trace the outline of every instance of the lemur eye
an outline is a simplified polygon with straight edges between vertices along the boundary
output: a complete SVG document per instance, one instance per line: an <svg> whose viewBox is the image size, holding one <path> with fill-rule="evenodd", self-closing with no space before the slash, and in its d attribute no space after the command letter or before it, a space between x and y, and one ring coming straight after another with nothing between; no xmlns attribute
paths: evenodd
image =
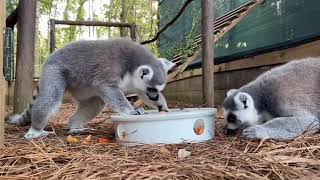
<svg viewBox="0 0 320 180"><path fill-rule="evenodd" d="M239 99L244 105L244 109L248 108L247 103L247 97L245 95L241 95L240 94Z"/></svg>
<svg viewBox="0 0 320 180"><path fill-rule="evenodd" d="M146 75L150 74L149 73L149 70L145 68L146 69L142 69L141 79Z"/></svg>

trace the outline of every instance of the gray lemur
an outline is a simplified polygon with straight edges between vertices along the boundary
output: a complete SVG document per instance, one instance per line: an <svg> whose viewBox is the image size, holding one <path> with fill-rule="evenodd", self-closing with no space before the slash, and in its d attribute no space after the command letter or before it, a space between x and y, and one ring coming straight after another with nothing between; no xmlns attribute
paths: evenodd
<svg viewBox="0 0 320 180"><path fill-rule="evenodd" d="M6 122L23 126L31 122L31 126L24 138L36 138L50 134L44 130L48 123L49 118L57 112L62 101L65 90L69 91L78 103L78 107L76 111L69 121L69 132L77 132L85 130L83 125L88 121L95 117L107 104L111 106L114 111L127 114L140 114L145 112L138 109L135 111L124 95L128 93L134 93L144 100L146 104L161 111L168 111L166 101L161 92L165 87L167 75L168 71L175 67L175 64L163 58L158 59L152 54L148 48L128 39L120 39L102 40L90 40L73 42L60 49L54 51L47 59L44 65L41 78L32 101L28 107L23 113L7 117Z"/></svg>
<svg viewBox="0 0 320 180"><path fill-rule="evenodd" d="M264 139L287 140L291 140L305 133L315 133L320 130L320 58L307 58L300 60L296 60L270 70L261 75L255 80L237 90L233 89L228 92L224 102L225 124L225 132L228 134L236 134L241 132L245 137L253 139Z"/></svg>

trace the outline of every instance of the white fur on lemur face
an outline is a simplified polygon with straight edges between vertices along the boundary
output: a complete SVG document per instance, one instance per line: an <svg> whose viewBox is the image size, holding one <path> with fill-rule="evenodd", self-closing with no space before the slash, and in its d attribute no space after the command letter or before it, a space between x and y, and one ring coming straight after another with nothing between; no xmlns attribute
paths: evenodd
<svg viewBox="0 0 320 180"><path fill-rule="evenodd" d="M120 80L119 87L125 92L138 93L138 91L140 91L147 92L148 88L153 88L157 90L158 91L162 91L165 87L166 84L165 80L162 84L158 84L154 85L153 81L155 77L154 78L155 75L153 69L148 65L141 65L132 73L134 74L127 73L121 81ZM175 64L168 60L163 58L158 58L161 63L162 67L158 68L163 68L166 74L169 70L171 70L175 65Z"/></svg>
<svg viewBox="0 0 320 180"><path fill-rule="evenodd" d="M234 133L242 131L246 127L254 125L259 124L259 115L254 105L254 101L250 95L244 92L236 92L236 90L231 90L227 93L227 97L224 103L224 120L225 130L230 133Z"/></svg>
<svg viewBox="0 0 320 180"><path fill-rule="evenodd" d="M156 84L154 81L162 82L158 80L160 79L155 79L155 74L152 68L148 65L141 65L132 73L134 74L127 73L124 77L122 81L120 81L119 86L124 92L129 93L136 93L140 98L144 100L146 104L154 108L158 108L160 110L168 110L167 105L166 107L166 102L160 92L164 89L166 84L164 80L162 84ZM175 65L175 64L168 60L163 58L158 58L161 63L159 68L164 70L166 74L169 70L171 70Z"/></svg>

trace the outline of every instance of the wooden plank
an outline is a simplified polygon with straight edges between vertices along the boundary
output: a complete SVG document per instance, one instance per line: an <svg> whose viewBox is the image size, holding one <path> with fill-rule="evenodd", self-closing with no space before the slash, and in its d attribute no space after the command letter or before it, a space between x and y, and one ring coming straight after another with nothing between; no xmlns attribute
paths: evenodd
<svg viewBox="0 0 320 180"><path fill-rule="evenodd" d="M203 73L202 80L202 93L205 106L210 107L214 107L214 75L213 71L214 63L213 65L214 53L214 42L213 44L214 38L214 30L213 21L214 17L213 10L213 0L201 0L201 17L202 51L202 75Z"/></svg>
<svg viewBox="0 0 320 180"><path fill-rule="evenodd" d="M30 0L26 1L24 0L20 0L18 8L18 42L17 47L16 80L14 100L14 113L20 113L24 110L31 99L33 90L32 86L34 71L34 62L35 40L35 32L36 14L36 10L37 0Z"/></svg>
<svg viewBox="0 0 320 180"><path fill-rule="evenodd" d="M135 41L136 41L136 25L132 25L131 27L130 25L130 35L132 40Z"/></svg>
<svg viewBox="0 0 320 180"><path fill-rule="evenodd" d="M4 126L5 108L5 98L6 82L4 78L3 71L1 71L0 78L0 90L1 88L0 95L0 147L3 147L4 145ZM0 42L0 67L3 67L3 60L2 62L3 56L3 36L2 36L5 25L6 10L5 5L6 1L4 0L0 0L0 27L1 31Z"/></svg>
<svg viewBox="0 0 320 180"><path fill-rule="evenodd" d="M268 53L255 56L234 61L217 65L214 66L214 73L222 72L238 70L250 68L262 67L263 66L279 65L290 61L295 59L299 59L309 57L320 57L320 53L319 49L320 45L320 40L287 49L280 50ZM169 81L172 82L193 77L202 75L202 69L195 69L193 70L185 71Z"/></svg>
<svg viewBox="0 0 320 180"><path fill-rule="evenodd" d="M50 53L51 53L55 50L56 46L55 33L55 21L54 19L50 19Z"/></svg>
<svg viewBox="0 0 320 180"><path fill-rule="evenodd" d="M61 20L55 20L55 24L70 25L88 26L98 26L115 27L130 27L133 25L129 23L112 22L93 21L77 21Z"/></svg>

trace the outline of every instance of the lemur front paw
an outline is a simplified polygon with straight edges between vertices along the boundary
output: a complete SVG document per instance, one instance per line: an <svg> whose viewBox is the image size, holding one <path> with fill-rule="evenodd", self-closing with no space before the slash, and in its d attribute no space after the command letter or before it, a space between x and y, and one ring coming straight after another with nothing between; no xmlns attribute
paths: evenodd
<svg viewBox="0 0 320 180"><path fill-rule="evenodd" d="M254 125L256 126L251 126L243 130L242 134L247 138L252 139L268 139L269 137L267 130L267 129L258 125Z"/></svg>
<svg viewBox="0 0 320 180"><path fill-rule="evenodd" d="M146 114L146 111L142 108L137 108L137 109L131 112L130 114L133 115L141 115Z"/></svg>
<svg viewBox="0 0 320 180"><path fill-rule="evenodd" d="M19 114L13 114L15 115L7 116L5 117L5 121L6 123L15 125L24 126L31 124L31 122L27 119L26 119L22 116Z"/></svg>
<svg viewBox="0 0 320 180"><path fill-rule="evenodd" d="M47 131L41 130L41 131L31 128L29 130L24 136L25 139L35 139L48 136L48 135L53 134L55 133Z"/></svg>

